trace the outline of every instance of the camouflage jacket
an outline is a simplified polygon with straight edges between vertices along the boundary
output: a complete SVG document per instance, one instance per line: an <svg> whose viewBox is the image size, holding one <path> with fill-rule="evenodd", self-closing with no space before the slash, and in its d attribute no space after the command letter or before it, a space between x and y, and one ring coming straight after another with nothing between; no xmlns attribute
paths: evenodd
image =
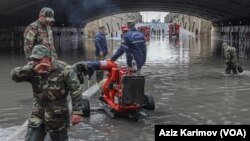
<svg viewBox="0 0 250 141"><path fill-rule="evenodd" d="M42 23L38 20L32 23L25 29L24 34L24 50L26 58L28 59L28 58L31 54L33 47L38 44L44 45L50 49L53 57L56 58L57 58L56 50L55 50L54 46L53 35L52 30L50 26L46 26L42 25Z"/></svg>
<svg viewBox="0 0 250 141"><path fill-rule="evenodd" d="M81 87L79 81L76 76L75 72L73 71L72 67L63 62L54 60L52 64L52 71L47 74L43 75L37 75L33 68L32 64L28 64L22 67L18 67L14 68L11 72L11 76L14 81L19 82L25 81L32 83L33 93L33 100L32 113L29 119L29 127L38 127L42 123L44 123L46 132L50 132L65 131L69 128L70 121L69 120L69 110L67 98L69 92L72 100L72 114L76 114L81 115L83 114L81 109L82 107L82 102Z"/></svg>
<svg viewBox="0 0 250 141"><path fill-rule="evenodd" d="M236 48L231 46L228 46L224 47L224 55L227 61L228 60L236 60L237 57L236 52Z"/></svg>

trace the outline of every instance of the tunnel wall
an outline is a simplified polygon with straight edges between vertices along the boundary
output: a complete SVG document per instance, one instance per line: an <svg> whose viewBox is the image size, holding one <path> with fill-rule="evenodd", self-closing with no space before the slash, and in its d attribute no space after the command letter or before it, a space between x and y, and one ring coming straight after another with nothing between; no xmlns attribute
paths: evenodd
<svg viewBox="0 0 250 141"><path fill-rule="evenodd" d="M239 60L240 58L243 62L244 60L242 59L250 58L250 25L245 25L243 26L230 26L220 27L220 33L223 37L223 42L226 42L230 44L231 45L236 47L238 52L239 52Z"/></svg>
<svg viewBox="0 0 250 141"><path fill-rule="evenodd" d="M238 53L238 57L241 62L243 62L247 61L248 58L250 58L250 25L243 25L239 26L230 26L216 27L214 26L212 30L212 37L216 38L218 40L219 38L221 45L224 41L225 42L232 46L236 47Z"/></svg>
<svg viewBox="0 0 250 141"><path fill-rule="evenodd" d="M250 25L247 25L243 26L231 26L219 27L219 30L218 30L221 36L223 36L223 40L226 42L227 42L231 45L236 45L238 43L246 42L246 43L249 47L250 41L249 43L250 39Z"/></svg>
<svg viewBox="0 0 250 141"><path fill-rule="evenodd" d="M15 49L23 49L23 34L26 27L27 26L1 26L0 29L0 51ZM79 40L83 40L85 37L84 30L83 28L75 27L53 27L52 30L53 30L54 40L55 45L57 48L63 46L69 42L78 42ZM76 47L74 46L73 46L74 48Z"/></svg>

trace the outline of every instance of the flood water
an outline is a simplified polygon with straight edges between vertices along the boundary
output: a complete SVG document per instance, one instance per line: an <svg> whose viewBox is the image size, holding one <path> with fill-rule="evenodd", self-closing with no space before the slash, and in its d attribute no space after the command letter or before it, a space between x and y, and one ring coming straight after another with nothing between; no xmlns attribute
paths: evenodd
<svg viewBox="0 0 250 141"><path fill-rule="evenodd" d="M192 37L181 37L180 40L171 42L166 38L162 39L152 38L148 45L148 52L146 65L143 67L142 74L146 76L146 82L145 91L153 96L155 101L156 107L155 111L149 113L152 118L148 120L144 119L137 122L126 119L111 119L105 114L101 112L93 112L89 118L84 118L82 122L76 126L72 126L69 134L70 140L79 141L154 141L154 124L250 124L250 102L249 93L250 87L249 54L249 46L243 44L238 48L239 60L245 70L243 74L237 75L224 75L224 60L221 54L222 37L204 37L200 38ZM13 67L24 65L25 61L22 49L0 52L0 141L5 140L18 129L18 127L29 117L31 110L32 92L31 85L27 83L14 83L10 78L10 71ZM69 43L61 45L58 51L60 60L66 61L70 64L83 60L94 60L94 45L92 40L87 40L82 43ZM91 100L91 107L97 107L99 103L97 94ZM113 43L109 42L109 44L115 51L119 41L114 41ZM117 60L121 64L125 64L125 56ZM86 84L84 84L84 89L87 89ZM91 84L96 80L92 79Z"/></svg>

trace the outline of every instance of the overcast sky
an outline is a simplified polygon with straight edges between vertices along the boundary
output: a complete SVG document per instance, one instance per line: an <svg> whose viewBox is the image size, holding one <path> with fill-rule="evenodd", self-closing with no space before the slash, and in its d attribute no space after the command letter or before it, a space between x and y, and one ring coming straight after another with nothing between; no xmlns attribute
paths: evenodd
<svg viewBox="0 0 250 141"><path fill-rule="evenodd" d="M165 12L156 12L144 11L139 13L142 15L142 20L145 22L151 22L152 20L153 19L157 19L155 20L160 19L162 23L163 21L164 23L164 17L169 13Z"/></svg>

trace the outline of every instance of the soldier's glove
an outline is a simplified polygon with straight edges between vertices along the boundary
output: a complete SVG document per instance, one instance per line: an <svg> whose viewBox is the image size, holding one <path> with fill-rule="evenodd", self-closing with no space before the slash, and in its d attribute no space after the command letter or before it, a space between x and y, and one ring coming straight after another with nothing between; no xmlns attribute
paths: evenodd
<svg viewBox="0 0 250 141"><path fill-rule="evenodd" d="M90 80L92 76L93 75L95 70L99 70L100 63L99 62L99 61L88 61L84 62L80 62L76 63L72 66L74 71L75 71L80 82L82 85L84 82L84 75L85 77L88 73L89 78L87 79Z"/></svg>
<svg viewBox="0 0 250 141"><path fill-rule="evenodd" d="M85 66L86 66L84 62L77 62L79 63L75 63L72 67L76 74L78 79L80 82L80 84L83 84L84 82L84 76L88 74L87 70Z"/></svg>
<svg viewBox="0 0 250 141"><path fill-rule="evenodd" d="M89 78L88 79L90 80L92 76L93 75L95 70L99 70L100 65L99 61L91 61L93 62L87 61L86 64L87 71Z"/></svg>

